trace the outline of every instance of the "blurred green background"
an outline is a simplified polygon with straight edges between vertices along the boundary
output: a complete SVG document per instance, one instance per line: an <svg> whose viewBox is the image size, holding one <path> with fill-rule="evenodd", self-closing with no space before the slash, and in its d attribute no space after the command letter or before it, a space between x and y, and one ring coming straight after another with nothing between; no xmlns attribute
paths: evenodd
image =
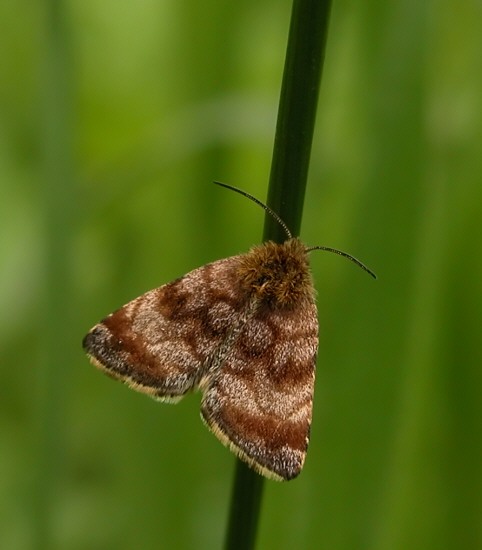
<svg viewBox="0 0 482 550"><path fill-rule="evenodd" d="M199 395L190 396L176 406L159 404L107 378L89 364L81 349L81 338L100 318L134 297L207 262L246 250L260 239L264 213L244 198L212 185L214 179L229 182L265 200L290 11L290 1L240 2L105 1L37 2L22 0L0 3L0 548L95 549L219 548L224 536L235 460L199 421ZM311 257L318 298L321 331L312 439L305 468L299 479L285 484L266 482L258 543L259 549L474 549L482 547L482 320L482 43L480 2L334 2L302 231L304 242L338 247L360 258L379 274L377 283L345 260L315 251Z"/></svg>

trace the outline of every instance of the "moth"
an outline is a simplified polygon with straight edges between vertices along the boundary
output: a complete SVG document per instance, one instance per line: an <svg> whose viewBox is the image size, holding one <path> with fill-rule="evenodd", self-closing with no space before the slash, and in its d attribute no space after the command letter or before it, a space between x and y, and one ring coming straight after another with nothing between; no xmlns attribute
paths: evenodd
<svg viewBox="0 0 482 550"><path fill-rule="evenodd" d="M274 211L250 194L228 185L216 183L243 195L259 205L281 225L288 237L284 243L266 242L245 253L207 264L159 288L150 291L131 301L95 325L83 340L83 346L92 363L107 374L136 390L162 401L174 403L195 389L202 391L201 418L219 440L258 473L274 480L290 480L299 474L303 466L309 442L318 340L318 322L314 288L307 253L316 249L329 251L348 258L374 277L374 273L358 260L346 253L329 247L306 247L298 238L294 238L286 225Z"/></svg>

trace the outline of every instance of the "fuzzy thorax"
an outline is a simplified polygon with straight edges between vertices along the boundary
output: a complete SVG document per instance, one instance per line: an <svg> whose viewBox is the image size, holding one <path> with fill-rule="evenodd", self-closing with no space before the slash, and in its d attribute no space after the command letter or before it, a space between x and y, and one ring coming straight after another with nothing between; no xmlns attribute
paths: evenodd
<svg viewBox="0 0 482 550"><path fill-rule="evenodd" d="M260 300L275 306L282 306L289 307L297 305L303 300L312 301L314 293L306 248L300 240L295 237L280 244L269 241L261 245L253 247L247 254L241 256L241 264L239 268L239 275L246 290L250 293L254 293Z"/></svg>

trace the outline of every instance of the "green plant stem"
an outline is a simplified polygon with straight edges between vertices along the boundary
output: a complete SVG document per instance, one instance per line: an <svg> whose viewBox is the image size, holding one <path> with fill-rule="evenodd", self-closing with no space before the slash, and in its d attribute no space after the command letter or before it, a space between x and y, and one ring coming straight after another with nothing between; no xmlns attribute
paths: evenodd
<svg viewBox="0 0 482 550"><path fill-rule="evenodd" d="M294 0L290 28L280 100L270 177L267 203L287 224L294 236L299 234L315 121L328 27L331 0ZM284 232L272 217L265 217L264 240L272 239L282 242L285 238Z"/></svg>
<svg viewBox="0 0 482 550"><path fill-rule="evenodd" d="M294 0L293 5L278 115L268 193L267 203L287 224L294 236L299 234L315 122L319 88L323 64L331 0ZM248 550L254 548L256 536L264 479L238 460L236 470L225 546L226 550ZM286 236L278 224L267 214L265 221L263 240L284 241Z"/></svg>
<svg viewBox="0 0 482 550"><path fill-rule="evenodd" d="M236 467L230 513L230 517L225 545L225 548L229 550L241 550L253 548L255 541L263 488L264 482L264 478L257 474L244 463L238 459L236 462Z"/></svg>

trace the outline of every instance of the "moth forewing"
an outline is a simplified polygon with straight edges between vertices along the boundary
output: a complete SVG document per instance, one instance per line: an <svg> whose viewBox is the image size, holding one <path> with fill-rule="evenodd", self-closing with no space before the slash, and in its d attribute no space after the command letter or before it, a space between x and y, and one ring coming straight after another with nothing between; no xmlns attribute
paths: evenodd
<svg viewBox="0 0 482 550"><path fill-rule="evenodd" d="M236 322L236 311L239 306L237 298L231 291L236 276L237 256L205 265L170 283L150 291L130 302L104 319L90 331L84 339L83 345L93 364L111 376L124 382L132 388L164 401L175 402L188 392L196 389L217 348L225 341L231 326Z"/></svg>
<svg viewBox="0 0 482 550"><path fill-rule="evenodd" d="M220 372L204 395L201 408L203 419L222 442L260 473L274 479L290 480L299 474L304 463L309 437L312 414L315 366L318 341L318 324L314 303L304 305L301 311L296 309L272 311L270 307L262 305L244 327L225 360Z"/></svg>

